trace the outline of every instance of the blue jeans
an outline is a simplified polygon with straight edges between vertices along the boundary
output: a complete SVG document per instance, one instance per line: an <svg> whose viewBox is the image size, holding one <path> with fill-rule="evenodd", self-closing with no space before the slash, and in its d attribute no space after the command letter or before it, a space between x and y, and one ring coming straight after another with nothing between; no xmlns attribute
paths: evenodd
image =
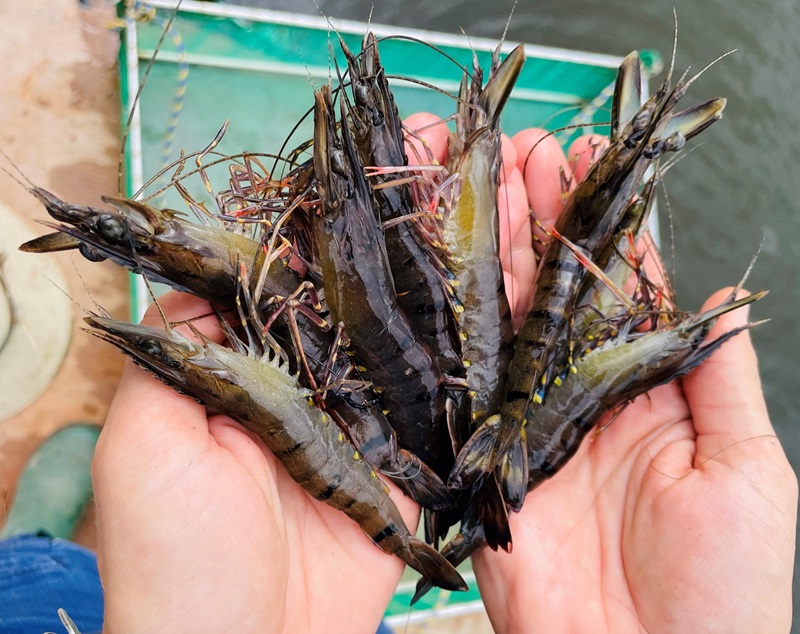
<svg viewBox="0 0 800 634"><path fill-rule="evenodd" d="M65 630L57 614L59 608L64 608L84 634L101 631L103 621L103 595L95 556L91 551L65 540L27 535L0 540L0 631L4 634L42 634L47 631L63 633Z"/></svg>
<svg viewBox="0 0 800 634"><path fill-rule="evenodd" d="M83 634L99 633L102 628L104 602L95 553L66 540L28 535L0 540L0 633L5 634L42 634L47 631L64 633L64 628L57 614L59 608L65 609ZM391 630L382 623L376 634L392 634Z"/></svg>

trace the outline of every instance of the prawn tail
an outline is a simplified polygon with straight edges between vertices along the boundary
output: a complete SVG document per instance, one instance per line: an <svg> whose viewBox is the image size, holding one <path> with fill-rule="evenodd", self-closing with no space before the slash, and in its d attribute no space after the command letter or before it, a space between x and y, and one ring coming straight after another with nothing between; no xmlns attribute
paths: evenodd
<svg viewBox="0 0 800 634"><path fill-rule="evenodd" d="M498 468L497 477L502 489L502 496L510 511L519 512L522 508L527 491L528 481L528 458L526 437L524 427L518 438L512 445L510 450L504 457L502 462Z"/></svg>
<svg viewBox="0 0 800 634"><path fill-rule="evenodd" d="M495 551L501 548L507 552L511 552L512 546L512 538L508 521L508 511L499 485L494 477L484 479L482 486L476 494L475 508L479 524L482 528L482 532L486 544Z"/></svg>
<svg viewBox="0 0 800 634"><path fill-rule="evenodd" d="M478 521L474 515L469 515L464 520L458 533L445 546L442 551L442 555L455 567L459 565L479 549L486 544L484 526ZM417 584L415 593L411 600L412 606L433 588L433 584L426 578L421 578Z"/></svg>
<svg viewBox="0 0 800 634"><path fill-rule="evenodd" d="M432 583L427 579L423 577L419 579L415 591L415 593L410 601L410 605L413 606L430 591L434 587Z"/></svg>
<svg viewBox="0 0 800 634"><path fill-rule="evenodd" d="M378 544L382 549L396 555L434 585L449 591L465 591L469 588L461 576L444 556L416 537L409 534L402 536L394 534L387 537Z"/></svg>
<svg viewBox="0 0 800 634"><path fill-rule="evenodd" d="M456 490L462 490L473 486L481 478L490 473L497 467L500 460L497 449L500 440L502 428L502 419L500 415L493 415L486 419L482 426L476 430L460 451L448 479L448 488Z"/></svg>
<svg viewBox="0 0 800 634"><path fill-rule="evenodd" d="M403 449L398 449L396 464L400 467L399 472L388 473L382 472L389 478L415 501L426 508L436 511L446 510L455 506L455 500L443 482L433 470L413 454Z"/></svg>

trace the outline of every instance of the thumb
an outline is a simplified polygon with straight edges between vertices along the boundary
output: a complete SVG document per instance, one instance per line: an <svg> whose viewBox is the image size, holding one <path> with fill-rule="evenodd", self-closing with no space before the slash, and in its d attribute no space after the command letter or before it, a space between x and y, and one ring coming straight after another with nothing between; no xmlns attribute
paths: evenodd
<svg viewBox="0 0 800 634"><path fill-rule="evenodd" d="M745 331L737 335L712 354L710 358L683 380L683 389L691 411L697 435L697 452L695 458L695 466L725 449L747 439L763 436L774 436L775 432L770 422L761 386L756 356L749 333ZM719 317L707 340L712 341L727 332L747 324L749 307L744 307ZM733 290L729 288L714 293L705 303L702 311L720 305Z"/></svg>

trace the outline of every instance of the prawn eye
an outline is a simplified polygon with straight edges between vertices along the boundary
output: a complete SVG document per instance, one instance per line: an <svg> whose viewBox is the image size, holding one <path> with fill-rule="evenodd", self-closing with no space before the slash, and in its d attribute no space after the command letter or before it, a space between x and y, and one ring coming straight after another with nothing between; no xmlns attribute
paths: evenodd
<svg viewBox="0 0 800 634"><path fill-rule="evenodd" d="M118 217L111 215L102 215L96 223L95 230L103 237L111 241L120 242L126 238L127 233L125 223Z"/></svg>
<svg viewBox="0 0 800 634"><path fill-rule="evenodd" d="M673 152L678 151L683 148L686 142L685 137L679 130L665 140L664 147L664 152Z"/></svg>
<svg viewBox="0 0 800 634"><path fill-rule="evenodd" d="M160 357L163 355L163 350L161 345L158 341L151 339L140 339L137 343L137 348L143 353L149 356Z"/></svg>
<svg viewBox="0 0 800 634"><path fill-rule="evenodd" d="M98 251L93 247L84 242L80 242L78 248L79 252L88 260L92 262L101 262L107 259L103 254Z"/></svg>
<svg viewBox="0 0 800 634"><path fill-rule="evenodd" d="M368 103L368 90L366 86L362 83L356 83L353 90L356 104L364 108Z"/></svg>
<svg viewBox="0 0 800 634"><path fill-rule="evenodd" d="M638 132L644 130L650 123L652 115L650 110L644 110L639 112L633 117L632 122L632 126L634 131Z"/></svg>
<svg viewBox="0 0 800 634"><path fill-rule="evenodd" d="M639 142L646 132L647 128L650 124L652 120L652 111L649 109L645 109L638 112L633 118L630 125L631 125L632 131L628 137L628 138L623 141L624 146L629 149L633 148Z"/></svg>
<svg viewBox="0 0 800 634"><path fill-rule="evenodd" d="M330 159L331 165L332 170L339 175L346 176L346 172L345 165L344 156L342 151L337 149L332 151L330 155Z"/></svg>
<svg viewBox="0 0 800 634"><path fill-rule="evenodd" d="M165 353L161 343L156 340L147 338L142 338L136 341L136 346L140 352L147 356L156 358L166 366L174 368L180 367L181 364L179 360L173 358Z"/></svg>

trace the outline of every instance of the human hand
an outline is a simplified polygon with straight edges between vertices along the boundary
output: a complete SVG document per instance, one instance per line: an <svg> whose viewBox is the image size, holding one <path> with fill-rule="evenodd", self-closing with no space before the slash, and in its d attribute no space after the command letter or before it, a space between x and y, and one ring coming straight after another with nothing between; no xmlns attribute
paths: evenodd
<svg viewBox="0 0 800 634"><path fill-rule="evenodd" d="M207 414L203 406L165 386L146 372L128 364L98 444L93 467L98 533L98 564L106 595L105 631L110 633L207 632L375 632L404 567L400 559L382 553L347 516L308 496L261 443L224 416ZM169 293L159 301L169 320L177 322L207 314L209 304L185 294ZM417 525L416 505L393 489L393 496L409 526ZM217 341L223 339L214 319L206 318L192 323L200 332ZM143 321L158 327L160 318L152 309Z"/></svg>
<svg viewBox="0 0 800 634"><path fill-rule="evenodd" d="M589 632L788 631L791 621L791 588L798 484L769 422L749 334L743 333L732 339L691 375L639 398L601 435L584 443L570 464L529 495L522 511L510 519L514 545L512 555L483 550L474 555L475 572L491 621L498 632L568 631ZM531 297L522 290L532 286L534 274L528 208L547 227L561 210L559 166L580 181L598 140L584 137L571 148L568 163L555 142L546 139L526 158L543 133L532 129L516 136L504 154L517 157L516 163L506 158L505 187L501 187L500 203L509 211L501 257L509 280L511 263L517 298L512 301L517 325ZM709 337L714 338L746 322L746 311L740 310L721 317ZM433 127L427 143L443 152L440 135ZM704 308L718 304L728 295L728 290L713 295ZM521 173L526 160L528 165L524 180Z"/></svg>
<svg viewBox="0 0 800 634"><path fill-rule="evenodd" d="M99 565L106 593L106 628L107 632L212 631L319 631L374 631L397 583L403 563L380 552L348 518L307 496L264 447L225 416L208 416L204 407L168 388L142 370L128 364L95 454L94 477L97 508ZM159 301L169 320L179 322L209 313L207 303L187 295L170 293ZM410 527L416 525L418 509L395 490L393 496ZM192 326L214 341L223 339L214 319L195 320ZM500 206L525 198L525 193L504 188ZM160 318L152 309L144 322L159 327ZM512 177L517 185L523 183L518 174Z"/></svg>

